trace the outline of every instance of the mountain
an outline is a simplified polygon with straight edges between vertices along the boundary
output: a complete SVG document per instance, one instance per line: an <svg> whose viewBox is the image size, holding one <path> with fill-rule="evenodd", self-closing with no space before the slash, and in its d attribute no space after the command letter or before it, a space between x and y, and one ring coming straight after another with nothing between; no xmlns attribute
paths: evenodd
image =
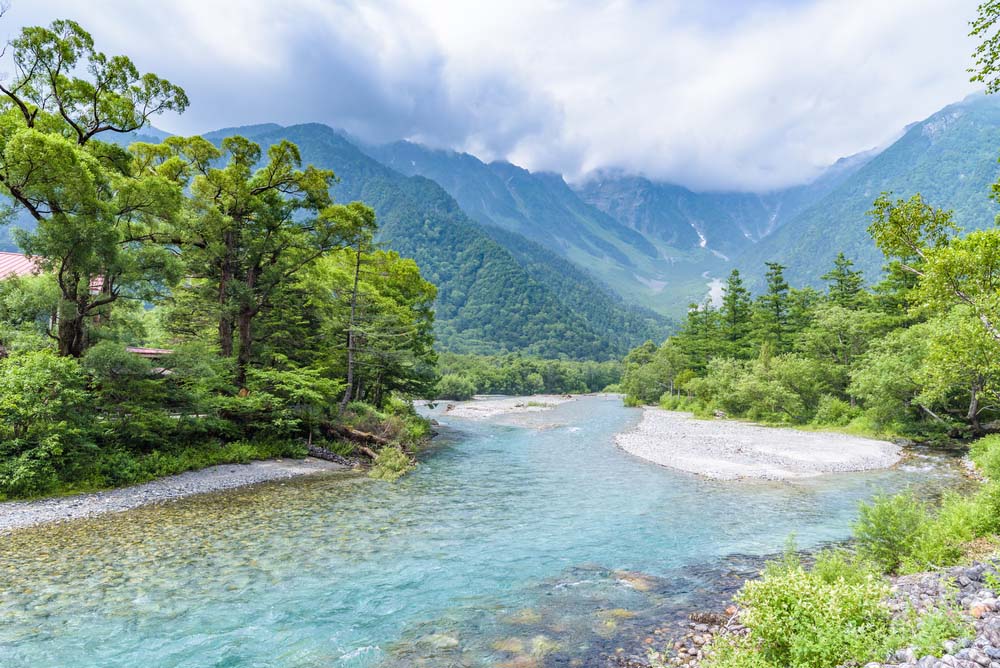
<svg viewBox="0 0 1000 668"><path fill-rule="evenodd" d="M894 197L907 198L918 192L932 205L954 210L956 223L968 230L992 226L1000 208L989 196L991 186L1000 176L997 158L1000 147L1000 100L995 96L974 95L939 111L923 121L909 126L901 138L857 169L824 196L803 210L775 232L737 257L738 266L759 277L764 261L776 261L788 266L787 275L792 283L818 284L820 276L828 270L838 251L844 251L874 281L885 261L866 231L870 221L866 214L875 198L883 191L892 191Z"/></svg>
<svg viewBox="0 0 1000 668"><path fill-rule="evenodd" d="M299 146L304 162L333 170L340 179L332 190L337 202L360 200L374 207L379 220L379 241L419 263L423 276L437 285L436 328L440 344L446 349L462 352L520 351L537 355L600 359L620 354L647 338L660 339L667 334L667 322L660 316L623 304L571 263L555 258L547 250L513 234L503 242L519 249L517 258L464 212L436 182L419 176L404 176L361 151L342 134L320 123L282 127L269 127L253 133L253 140L265 147L286 138ZM204 135L214 142L244 129L226 129Z"/></svg>
<svg viewBox="0 0 1000 668"><path fill-rule="evenodd" d="M625 224L581 198L559 175L549 172L532 172L504 161L485 163L472 155L448 150L436 150L414 143L401 141L384 145L361 147L372 157L404 174L425 176L440 184L472 218L484 225L520 235L585 269L595 279L629 301L661 313L676 315L682 313L690 301L699 301L708 289L707 276L722 260L694 244L667 238L648 236L645 231ZM495 233L495 237L505 246L507 237Z"/></svg>
<svg viewBox="0 0 1000 668"><path fill-rule="evenodd" d="M611 216L623 225L682 250L704 248L728 259L746 250L830 192L873 157L874 153L870 152L842 159L809 184L766 193L712 192L695 192L678 185L654 181L638 176L609 173L599 173L579 186L577 191L582 199Z"/></svg>

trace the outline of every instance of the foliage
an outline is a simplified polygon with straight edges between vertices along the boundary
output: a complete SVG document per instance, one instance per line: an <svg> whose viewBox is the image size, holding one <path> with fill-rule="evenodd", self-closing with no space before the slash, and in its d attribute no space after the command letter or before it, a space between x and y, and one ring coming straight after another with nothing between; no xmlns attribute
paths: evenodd
<svg viewBox="0 0 1000 668"><path fill-rule="evenodd" d="M438 368L443 376L454 376L471 384L473 394L527 395L541 393L556 394L598 392L621 380L621 365L617 362L603 362L542 359L514 354L487 356L440 353ZM440 383L437 396L441 398L458 398L442 396Z"/></svg>
<svg viewBox="0 0 1000 668"><path fill-rule="evenodd" d="M55 489L61 477L70 474L86 452L93 447L90 430L91 416L91 398L87 391L84 373L76 359L59 357L47 349L12 355L0 361L0 496L8 497L38 495Z"/></svg>
<svg viewBox="0 0 1000 668"><path fill-rule="evenodd" d="M476 387L471 380L464 376L451 373L442 376L438 382L436 393L436 398L441 399L462 401L471 399L476 392Z"/></svg>
<svg viewBox="0 0 1000 668"><path fill-rule="evenodd" d="M982 438L973 443L970 450L970 457L977 466L983 475L991 481L1000 481L1000 435L994 434Z"/></svg>
<svg viewBox="0 0 1000 668"><path fill-rule="evenodd" d="M27 27L8 45L15 72L0 88L0 188L34 224L15 234L21 248L35 259L39 274L0 282L0 497L14 497L132 483L194 467L284 453L302 455L309 444L336 434L340 424L362 421L396 447L414 447L429 436L429 425L415 414L409 398L430 394L437 380L433 330L436 290L414 262L370 243L377 230L374 210L360 202L333 203L334 173L305 162L298 146L286 137L270 137L264 146L244 137L169 137L158 143L129 141L161 111L183 111L188 101L181 89L153 74L140 74L127 56L108 57L94 49L91 37L73 21L55 21L50 28ZM388 451L381 469L401 471ZM126 346L159 348L138 355Z"/></svg>
<svg viewBox="0 0 1000 668"><path fill-rule="evenodd" d="M927 520L927 511L923 504L918 501L912 493L901 493L893 496L876 496L870 504L862 503L859 509L859 516L854 525L854 537L859 555L875 564L884 572L892 573L897 571L905 559L913 553L917 538Z"/></svg>
<svg viewBox="0 0 1000 668"><path fill-rule="evenodd" d="M720 647L707 664L713 668L727 668L767 666L790 668L827 668L852 662L858 665L884 657L886 639L891 627L891 616L881 601L888 593L888 586L874 570L839 553L820 554L816 567L809 570L792 554L767 566L761 579L745 584L737 599L745 609L740 621L751 631L748 637Z"/></svg>
<svg viewBox="0 0 1000 668"><path fill-rule="evenodd" d="M911 610L910 615L894 623L891 645L905 647L912 647L915 655L919 657L940 655L943 650L943 644L947 641L959 641L963 639L971 639L974 635L973 625L962 616L961 610L943 607L938 607L918 613Z"/></svg>
<svg viewBox="0 0 1000 668"><path fill-rule="evenodd" d="M142 169L128 152L99 138L141 129L153 115L166 111L183 111L188 102L183 90L153 74L141 74L127 56L109 57L95 50L91 36L74 21L58 20L49 27L26 27L9 45L16 73L0 89L7 102L0 119L0 183L4 192L35 221L35 230L17 232L19 245L38 260L40 267L54 275L59 292L54 334L60 354L79 357L88 345L88 324L122 297L147 298L173 278L171 252L151 241L154 235L173 220L183 199L179 182L169 172Z"/></svg>
<svg viewBox="0 0 1000 668"><path fill-rule="evenodd" d="M396 480L414 467L416 463L398 447L385 447L380 450L373 466L369 473L369 477L390 482Z"/></svg>

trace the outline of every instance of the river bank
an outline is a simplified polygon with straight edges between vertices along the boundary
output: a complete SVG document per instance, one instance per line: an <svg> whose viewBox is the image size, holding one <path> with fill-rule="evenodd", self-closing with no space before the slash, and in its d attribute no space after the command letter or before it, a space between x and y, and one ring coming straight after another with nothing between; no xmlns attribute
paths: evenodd
<svg viewBox="0 0 1000 668"><path fill-rule="evenodd" d="M27 501L0 502L0 534L17 529L43 524L73 520L108 513L120 512L151 504L160 503L199 494L228 490L260 483L328 472L348 470L344 465L312 458L300 460L283 458L242 464L224 464L170 476L139 485L94 493Z"/></svg>
<svg viewBox="0 0 1000 668"><path fill-rule="evenodd" d="M945 639L934 649L907 645L896 651L884 661L866 664L865 668L995 668L1000 662L1000 602L997 597L996 583L1000 577L1000 560L992 559L943 570L890 577L891 595L884 603L894 619L904 620L942 610L950 610L970 628L970 633L963 637ZM658 656L642 657L634 654L621 658L616 664L622 668L652 668L660 666L685 666L689 668L700 668L707 654L711 654L713 644L721 638L746 635L749 631L740 623L744 612L733 604L723 611L693 613L688 624L688 632L670 643Z"/></svg>
<svg viewBox="0 0 1000 668"><path fill-rule="evenodd" d="M694 418L691 414L647 407L643 409L643 417L635 428L616 436L616 445L628 453L662 466L717 480L759 479L782 480L834 473L867 471L891 467L902 458L902 448L894 443L829 432L808 432L791 429L768 427L732 420L703 420Z"/></svg>

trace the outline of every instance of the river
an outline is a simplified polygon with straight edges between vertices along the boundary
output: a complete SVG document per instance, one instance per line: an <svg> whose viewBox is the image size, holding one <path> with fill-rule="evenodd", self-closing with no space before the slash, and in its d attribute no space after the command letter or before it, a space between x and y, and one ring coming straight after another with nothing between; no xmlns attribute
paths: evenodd
<svg viewBox="0 0 1000 668"><path fill-rule="evenodd" d="M606 654L637 649L667 622L726 593L765 556L782 550L791 532L802 549L846 538L859 500L913 483L936 489L955 483L959 473L941 457L918 457L890 471L828 476L789 483L729 483L708 481L648 464L613 448L612 435L635 424L640 413L609 397L589 397L519 420L449 420L415 472L392 484L346 473L267 484L58 525L31 528L0 538L0 666L7 668L221 667L290 668L394 666L607 666Z"/></svg>

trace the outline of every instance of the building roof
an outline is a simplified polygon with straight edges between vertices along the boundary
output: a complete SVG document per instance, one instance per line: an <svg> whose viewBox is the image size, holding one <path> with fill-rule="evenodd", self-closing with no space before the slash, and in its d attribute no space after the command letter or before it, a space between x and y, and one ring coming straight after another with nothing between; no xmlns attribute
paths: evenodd
<svg viewBox="0 0 1000 668"><path fill-rule="evenodd" d="M7 278L14 276L24 276L38 273L39 269L36 261L32 258L21 253L5 252L0 252L0 279Z"/></svg>
<svg viewBox="0 0 1000 668"><path fill-rule="evenodd" d="M166 349L151 348L139 347L127 347L126 350L131 353L135 354L139 356L154 359L172 354L174 350Z"/></svg>
<svg viewBox="0 0 1000 668"><path fill-rule="evenodd" d="M41 270L34 258L21 253L5 252L0 251L0 280L15 277L39 274ZM103 288L104 281L103 276L97 276L90 280L89 287L91 294L98 294Z"/></svg>

